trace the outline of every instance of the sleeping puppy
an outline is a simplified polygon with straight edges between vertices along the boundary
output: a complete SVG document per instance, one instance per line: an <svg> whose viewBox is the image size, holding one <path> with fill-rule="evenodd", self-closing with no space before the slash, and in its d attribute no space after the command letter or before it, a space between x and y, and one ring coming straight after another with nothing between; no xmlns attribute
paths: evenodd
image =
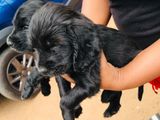
<svg viewBox="0 0 160 120"><path fill-rule="evenodd" d="M50 77L56 75L69 74L75 81L75 85L66 95L62 96L60 104L64 120L74 120L75 109L85 98L90 97L94 95L99 91L100 87L100 65L99 60L101 51L103 50L109 62L113 64L114 66L121 67L125 65L135 57L140 51L136 45L133 41L128 39L127 37L116 30L110 28L106 28L105 26L96 25L84 16L74 11L69 8L64 6L51 3L48 3L45 5L33 15L29 27L28 37L29 39L28 44L28 48L32 48L35 52L36 60L36 66L41 75ZM121 92L117 93L121 96Z"/></svg>
<svg viewBox="0 0 160 120"><path fill-rule="evenodd" d="M13 22L13 28L12 33L8 36L7 43L8 45L14 49L19 52L25 52L26 49L31 49L26 47L28 47L27 42L28 42L26 34L28 30L29 23L34 12L47 2L44 1L46 0L28 0L28 1L21 5L17 11L14 17ZM41 82L41 91L43 95L47 96L51 93L50 92L49 77L42 77L42 76L37 79L40 85Z"/></svg>

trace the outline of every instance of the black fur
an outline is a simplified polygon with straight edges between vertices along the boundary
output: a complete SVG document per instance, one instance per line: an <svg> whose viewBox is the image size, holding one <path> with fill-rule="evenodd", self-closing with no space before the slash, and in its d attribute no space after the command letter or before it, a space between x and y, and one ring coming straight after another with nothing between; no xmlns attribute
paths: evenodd
<svg viewBox="0 0 160 120"><path fill-rule="evenodd" d="M8 36L7 40L7 44L11 47L15 49L16 51L21 52L25 52L25 50L30 50L31 52L31 48L28 47L28 42L26 34L28 31L29 22L30 22L32 16L35 12L37 10L45 4L47 2L44 0L29 0L20 6L15 15L13 21L13 28L12 33ZM41 77L36 81L40 81L37 83L41 83L41 90L43 95L48 96L50 93L49 77L47 78ZM28 95L31 95L34 90L29 92L28 91ZM33 77L31 76L30 75L28 79L30 79Z"/></svg>
<svg viewBox="0 0 160 120"><path fill-rule="evenodd" d="M56 77L56 81L59 88L60 97L62 97L66 95L71 89L71 84L65 80L64 81L64 77L63 79L62 77L57 75ZM75 113L74 111L74 117L76 118L80 117L79 116L82 112L82 107L79 105L77 105L74 109Z"/></svg>
<svg viewBox="0 0 160 120"><path fill-rule="evenodd" d="M61 105L62 112L64 120L74 120L75 114L74 110L85 98L90 97L94 95L99 91L100 87L99 62L100 56L100 52L103 50L109 62L118 67L122 67L134 58L140 51L136 46L134 42L128 39L127 37L116 30L102 26L93 24L89 19L78 13L73 11L69 8L61 5L57 5L52 3L47 3L38 11L34 14L30 23L29 27L29 31L28 35L30 48L34 49L36 54L37 62L37 68L42 75L47 76L60 75L66 73L70 75L74 79L76 84L72 89L62 96L60 105ZM120 105L117 101L119 102L121 94L121 92L118 92L118 97L110 96L109 97L116 99L115 102L111 100L110 105L116 104L117 110L112 106L109 108L107 108L117 112L120 106ZM101 100L104 102L108 100L104 97L107 100Z"/></svg>
<svg viewBox="0 0 160 120"><path fill-rule="evenodd" d="M46 0L29 0L20 6L15 15L13 21L13 30L11 34L9 35L7 40L7 44L14 49L19 52L28 52L28 51L32 52L33 50L28 42L27 34L28 30L28 28L32 15L43 5L48 1ZM24 99L25 99L31 96L34 91L34 89L38 87L39 83L41 86L41 91L44 96L48 96L50 94L51 90L50 90L51 88L49 84L49 77L45 77L38 73L37 69L33 68L30 75L26 78L29 79L26 81L25 88L23 89L21 98ZM64 82L63 78L57 75L56 80L59 88L60 94L61 97L63 95L71 89L69 85L70 85L70 83L66 81ZM76 118L81 114L82 110L81 106L77 106L77 107L75 110L75 116Z"/></svg>
<svg viewBox="0 0 160 120"><path fill-rule="evenodd" d="M28 1L27 1L20 6L17 11L13 19L13 29L12 33L8 36L7 43L7 44L13 48L14 48L20 52L24 52L26 49L30 49L28 43L27 37L26 34L28 31L28 26L30 22L32 16L35 12L38 9L47 2L44 0L30 0Z"/></svg>

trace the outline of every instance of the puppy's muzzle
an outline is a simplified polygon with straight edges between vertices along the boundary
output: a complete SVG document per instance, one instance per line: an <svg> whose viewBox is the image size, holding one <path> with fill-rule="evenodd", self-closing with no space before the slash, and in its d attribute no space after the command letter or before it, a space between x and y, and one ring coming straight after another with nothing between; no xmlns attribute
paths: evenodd
<svg viewBox="0 0 160 120"><path fill-rule="evenodd" d="M8 36L7 41L7 45L9 46L13 46L13 43L10 41L15 38L11 37L13 36Z"/></svg>

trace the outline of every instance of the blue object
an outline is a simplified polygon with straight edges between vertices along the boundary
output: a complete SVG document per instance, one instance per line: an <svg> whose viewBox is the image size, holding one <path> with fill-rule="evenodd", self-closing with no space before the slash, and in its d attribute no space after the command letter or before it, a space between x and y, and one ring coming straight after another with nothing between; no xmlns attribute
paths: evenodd
<svg viewBox="0 0 160 120"><path fill-rule="evenodd" d="M52 1L60 3L65 3L69 0L50 0Z"/></svg>
<svg viewBox="0 0 160 120"><path fill-rule="evenodd" d="M12 24L12 20L15 13L19 6L27 0L0 0L0 30L3 29L3 28L8 26ZM51 1L60 3L64 3L64 4L69 0L49 0Z"/></svg>
<svg viewBox="0 0 160 120"><path fill-rule="evenodd" d="M1 29L11 24L11 21L15 13L15 12L20 5L25 1L27 0L0 0L0 29Z"/></svg>

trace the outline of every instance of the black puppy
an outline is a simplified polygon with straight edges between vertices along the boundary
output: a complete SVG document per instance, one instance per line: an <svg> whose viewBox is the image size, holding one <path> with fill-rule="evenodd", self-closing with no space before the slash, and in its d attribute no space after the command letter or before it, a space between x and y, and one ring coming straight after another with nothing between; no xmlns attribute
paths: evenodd
<svg viewBox="0 0 160 120"><path fill-rule="evenodd" d="M29 0L27 1L19 7L19 9L17 10L13 20L13 28L12 33L8 36L7 43L10 46L16 50L16 51L21 52L25 52L26 48L29 49L27 44L28 42L26 34L28 30L29 23L31 19L32 16L36 10L40 8L40 7L46 3L46 1L44 0ZM51 93L50 92L49 77L43 78L45 77L39 77L37 81L39 81L40 84L41 82L41 91L43 95L47 96Z"/></svg>
<svg viewBox="0 0 160 120"><path fill-rule="evenodd" d="M48 0L28 0L17 9L19 10L17 10L13 20L13 28L12 33L8 36L7 43L8 45L14 49L19 52L28 52L28 49L31 53L32 52L28 45L28 41L27 37L28 27L32 16L35 12L37 10L45 4ZM49 77L45 77L40 74L39 73L34 67L30 75L27 77L28 81L32 81L30 82L26 82L26 88L22 90L22 99L27 98L33 94L35 88L40 84L41 84L41 91L44 96L48 96L50 94L50 90L51 88L49 84ZM56 81L58 85L59 89L60 95L61 96L65 95L71 88L69 82L65 81L64 80L61 76L56 76ZM75 110L75 117L78 117L82 110L82 109L79 105ZM32 82L33 79L36 79L35 82ZM24 93L25 91L25 95Z"/></svg>
<svg viewBox="0 0 160 120"><path fill-rule="evenodd" d="M51 3L47 3L38 11L34 14L32 18L29 27L28 39L29 38L28 48L31 48L35 50L37 61L37 68L42 75L47 76L60 75L66 73L70 75L74 79L76 84L75 84L74 88L68 91L66 95L62 96L61 103L60 103L64 120L73 120L75 112L74 110L85 98L90 97L94 95L99 91L100 87L99 62L100 56L100 52L103 50L109 62L118 67L122 67L134 58L140 51L137 47L135 43L127 38L127 37L116 30L93 24L91 21L82 15L64 6ZM121 91L120 94L121 97Z"/></svg>

